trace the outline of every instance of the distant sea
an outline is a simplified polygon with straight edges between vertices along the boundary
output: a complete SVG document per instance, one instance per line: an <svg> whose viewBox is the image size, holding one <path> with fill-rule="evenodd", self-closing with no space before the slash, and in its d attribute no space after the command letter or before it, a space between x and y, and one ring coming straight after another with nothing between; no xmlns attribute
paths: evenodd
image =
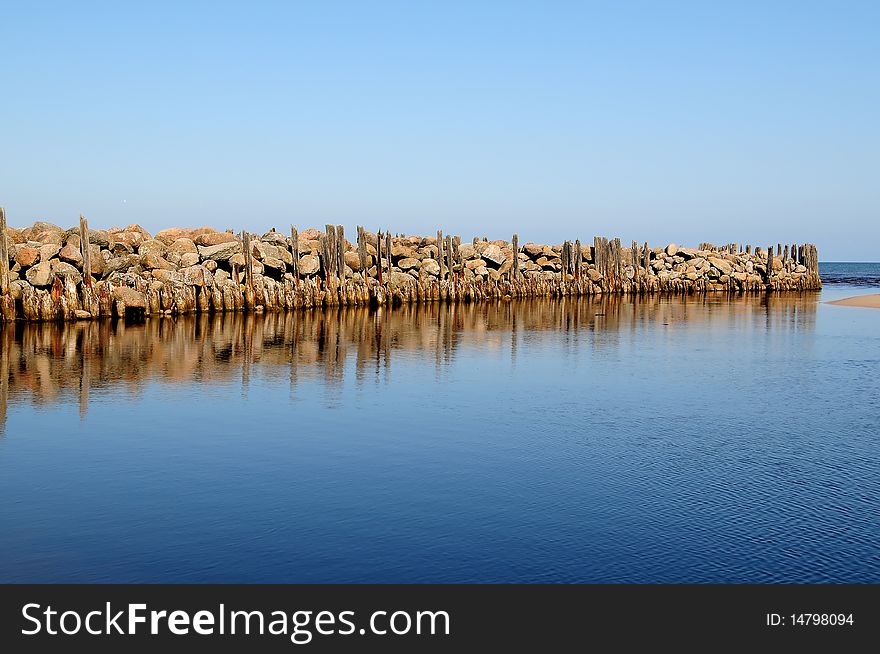
<svg viewBox="0 0 880 654"><path fill-rule="evenodd" d="M819 267L821 279L825 285L841 285L861 287L880 287L880 262L820 262Z"/></svg>

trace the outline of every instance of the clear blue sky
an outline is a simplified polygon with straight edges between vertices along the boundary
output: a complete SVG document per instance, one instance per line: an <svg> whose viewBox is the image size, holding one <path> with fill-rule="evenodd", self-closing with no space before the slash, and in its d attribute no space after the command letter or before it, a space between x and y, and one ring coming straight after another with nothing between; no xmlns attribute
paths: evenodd
<svg viewBox="0 0 880 654"><path fill-rule="evenodd" d="M42 218L72 226L81 210L95 227L139 222L150 230L185 225L287 229L334 222L407 232L478 234L550 241L600 234L655 243L815 241L824 260L877 260L880 256L880 2L446 2L173 3L75 3L3 2L0 65L0 200L14 225Z"/></svg>

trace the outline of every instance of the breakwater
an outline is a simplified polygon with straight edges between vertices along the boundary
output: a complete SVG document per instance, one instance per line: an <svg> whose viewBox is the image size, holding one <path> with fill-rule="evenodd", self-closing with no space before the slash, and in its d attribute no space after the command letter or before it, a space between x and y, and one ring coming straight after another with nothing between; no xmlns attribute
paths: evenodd
<svg viewBox="0 0 880 654"><path fill-rule="evenodd" d="M587 245L577 240L555 245L520 243L517 234L508 241L475 238L468 243L453 235L414 236L373 233L359 227L353 241L347 240L342 226L328 224L324 230L291 228L289 233L272 230L260 236L246 232L218 231L208 227L165 229L153 235L137 225L106 230L90 229L84 217L69 230L43 221L18 229L6 226L5 212L0 213L0 305L0 320L52 321L118 317L137 320L146 316L233 311L259 312L341 306L376 306L436 302L476 302L493 299L630 294L746 293L814 290L821 287L816 246L810 244L755 247L739 244L652 247L645 243L623 247L619 239L596 237Z"/></svg>

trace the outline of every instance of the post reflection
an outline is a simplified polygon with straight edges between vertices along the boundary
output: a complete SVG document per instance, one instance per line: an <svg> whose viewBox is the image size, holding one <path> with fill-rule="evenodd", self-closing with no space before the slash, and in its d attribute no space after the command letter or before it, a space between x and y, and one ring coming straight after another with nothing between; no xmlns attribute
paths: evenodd
<svg viewBox="0 0 880 654"><path fill-rule="evenodd" d="M389 378L396 356L419 357L439 368L451 363L462 346L508 349L513 359L524 354L530 339L550 330L562 333L565 346L610 348L629 332L692 323L773 330L813 330L819 294L807 293L763 296L636 298L615 296L592 298L536 299L498 303L409 305L393 309L345 308L259 315L227 313L151 320L137 325L106 321L43 324L17 323L0 325L0 434L2 434L9 405L30 402L41 406L77 398L81 417L86 415L92 390L112 385L123 386L136 394L148 380L164 383L210 383L240 379L245 394L255 367L270 367L288 379L294 394L303 370L309 370L309 383L317 377L329 386L341 384L351 367L359 384L371 375Z"/></svg>

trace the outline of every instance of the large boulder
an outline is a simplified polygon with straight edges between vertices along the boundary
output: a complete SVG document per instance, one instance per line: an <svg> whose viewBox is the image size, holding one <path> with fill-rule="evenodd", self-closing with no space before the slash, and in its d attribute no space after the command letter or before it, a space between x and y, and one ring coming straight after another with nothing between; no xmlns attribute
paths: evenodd
<svg viewBox="0 0 880 654"><path fill-rule="evenodd" d="M138 224L130 224L121 230L121 231L125 233L135 233L139 234L142 238L142 240L148 240L152 238L149 232L142 227Z"/></svg>
<svg viewBox="0 0 880 654"><path fill-rule="evenodd" d="M55 243L51 243L40 246L40 261L48 261L57 255L61 249L61 244Z"/></svg>
<svg viewBox="0 0 880 654"><path fill-rule="evenodd" d="M403 271L407 271L410 269L415 269L419 268L420 264L420 260L415 258L408 257L401 259L397 262L397 266Z"/></svg>
<svg viewBox="0 0 880 654"><path fill-rule="evenodd" d="M111 234L106 230L97 230L89 229L89 243L97 245L101 248L109 248L111 241Z"/></svg>
<svg viewBox="0 0 880 654"><path fill-rule="evenodd" d="M171 244L176 240L183 237L192 238L193 236L193 230L188 228L170 228L168 229L162 230L156 233L154 239L162 242L169 246Z"/></svg>
<svg viewBox="0 0 880 654"><path fill-rule="evenodd" d="M279 247L288 247L289 238L280 232L273 231L265 234L260 238L264 242L270 243Z"/></svg>
<svg viewBox="0 0 880 654"><path fill-rule="evenodd" d="M522 248L525 253L531 258L535 259L543 254L544 246L530 242L525 244Z"/></svg>
<svg viewBox="0 0 880 654"><path fill-rule="evenodd" d="M360 272L362 269L361 261L358 252L354 251L346 251L344 254L344 262L352 271L356 272Z"/></svg>
<svg viewBox="0 0 880 654"><path fill-rule="evenodd" d="M208 259L219 261L228 261L234 255L242 252L242 244L236 241L205 247L198 246L198 252L203 260Z"/></svg>
<svg viewBox="0 0 880 654"><path fill-rule="evenodd" d="M180 255L180 259L179 264L181 268L191 267L197 265L200 261L200 256L196 251L195 253L187 253ZM212 263L216 268L216 261L209 260L205 263Z"/></svg>
<svg viewBox="0 0 880 654"><path fill-rule="evenodd" d="M81 283L83 277L79 270L71 264L60 260L54 260L50 262L52 277L57 276L65 278L70 277L75 284Z"/></svg>
<svg viewBox="0 0 880 654"><path fill-rule="evenodd" d="M145 240L149 240L149 236L145 237L141 232L135 231L123 231L121 232L113 233L112 236L113 245L121 244L125 246L132 252L136 250Z"/></svg>
<svg viewBox="0 0 880 654"><path fill-rule="evenodd" d="M32 230L30 238L35 241L43 245L53 244L58 245L60 249L64 242L64 232L58 226L52 226L48 229L38 229L36 225L45 225L48 223L37 223Z"/></svg>
<svg viewBox="0 0 880 654"><path fill-rule="evenodd" d="M124 272L129 268L137 264L139 260L139 256L131 254L133 255L126 255L109 259L105 264L102 271L105 276L108 276L115 272ZM96 275L97 271L93 267L93 271Z"/></svg>
<svg viewBox="0 0 880 654"><path fill-rule="evenodd" d="M729 275L733 270L733 265L727 260L716 257L709 257L708 259L709 263L724 275Z"/></svg>
<svg viewBox="0 0 880 654"><path fill-rule="evenodd" d="M498 245L491 244L483 250L481 256L487 263L492 265L497 268L503 264L506 258L505 254Z"/></svg>
<svg viewBox="0 0 880 654"><path fill-rule="evenodd" d="M396 271L392 271L390 281L392 285L406 285L414 283L415 281L414 277L406 273Z"/></svg>
<svg viewBox="0 0 880 654"><path fill-rule="evenodd" d="M178 271L184 283L193 286L213 286L213 275L204 266L196 265Z"/></svg>
<svg viewBox="0 0 880 654"><path fill-rule="evenodd" d="M55 277L52 273L51 262L46 260L29 268L25 274L25 277L28 283L35 287L42 287L49 286Z"/></svg>
<svg viewBox="0 0 880 654"><path fill-rule="evenodd" d="M139 265L145 270L161 269L174 270L175 266L163 258L151 253L143 254L139 259Z"/></svg>
<svg viewBox="0 0 880 654"><path fill-rule="evenodd" d="M211 232L209 233L204 233L193 237L193 241L197 246L208 247L226 243L238 241L238 239L233 233L225 232Z"/></svg>
<svg viewBox="0 0 880 654"><path fill-rule="evenodd" d="M83 258L79 247L76 247L71 244L68 244L59 251L59 257L62 261L73 265L79 267L83 264Z"/></svg>
<svg viewBox="0 0 880 654"><path fill-rule="evenodd" d="M308 275L316 274L320 268L320 262L318 257L313 255L307 255L299 259L298 266L299 274Z"/></svg>
<svg viewBox="0 0 880 654"><path fill-rule="evenodd" d="M459 254L462 260L467 260L475 258L478 254L472 244L462 244L459 248Z"/></svg>
<svg viewBox="0 0 880 654"><path fill-rule="evenodd" d="M273 257L266 257L262 259L262 264L267 268L277 271L285 271L285 266L284 262L280 259Z"/></svg>
<svg viewBox="0 0 880 654"><path fill-rule="evenodd" d="M38 248L25 246L18 249L17 253L15 255L15 262L23 267L29 267L35 264L40 258L40 251Z"/></svg>
<svg viewBox="0 0 880 654"><path fill-rule="evenodd" d="M264 243L260 241L254 241L251 243L252 249L252 254L256 259L261 261L270 258L281 259L280 248L268 243Z"/></svg>
<svg viewBox="0 0 880 654"><path fill-rule="evenodd" d="M135 308L146 309L147 305L144 294L132 288L125 286L121 286L113 289L112 296L114 301L123 302L127 308Z"/></svg>
<svg viewBox="0 0 880 654"><path fill-rule="evenodd" d="M155 269L151 271L152 277L158 281L164 283L183 283L183 279L179 272L171 270L161 269Z"/></svg>
<svg viewBox="0 0 880 654"><path fill-rule="evenodd" d="M441 269L440 264L434 259L424 259L421 263L420 269L422 273L433 276L439 276Z"/></svg>
<svg viewBox="0 0 880 654"><path fill-rule="evenodd" d="M160 257L165 257L168 250L167 245L162 241L155 239L150 239L142 242L138 249L138 255L142 256L150 254Z"/></svg>
<svg viewBox="0 0 880 654"><path fill-rule="evenodd" d="M167 249L169 253L173 253L178 255L182 255L190 253L193 254L198 254L198 250L194 241L188 238L184 237L175 240L172 244L169 245Z"/></svg>

